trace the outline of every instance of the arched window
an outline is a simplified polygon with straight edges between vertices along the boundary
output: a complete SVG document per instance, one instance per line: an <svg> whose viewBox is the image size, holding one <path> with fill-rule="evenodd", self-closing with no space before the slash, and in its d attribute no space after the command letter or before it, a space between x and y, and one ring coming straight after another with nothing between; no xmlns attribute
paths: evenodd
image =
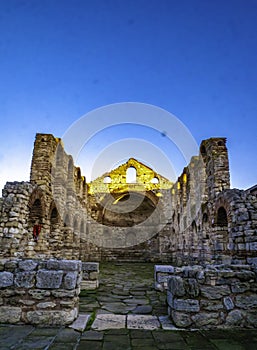
<svg viewBox="0 0 257 350"><path fill-rule="evenodd" d="M151 181L152 184L158 184L159 183L159 179L156 177L154 177Z"/></svg>
<svg viewBox="0 0 257 350"><path fill-rule="evenodd" d="M111 183L111 181L112 181L110 176L107 176L105 177L103 182L106 184Z"/></svg>
<svg viewBox="0 0 257 350"><path fill-rule="evenodd" d="M137 181L137 173L135 168L133 167L129 167L126 172L126 183L136 183Z"/></svg>
<svg viewBox="0 0 257 350"><path fill-rule="evenodd" d="M76 219L75 217L74 224L73 225L74 231L78 231L79 226L78 221L77 217Z"/></svg>
<svg viewBox="0 0 257 350"><path fill-rule="evenodd" d="M40 199L36 199L31 207L30 212L30 222L34 225L35 223L39 223L38 224L42 222L43 213L42 211L42 207Z"/></svg>
<svg viewBox="0 0 257 350"><path fill-rule="evenodd" d="M52 211L51 209L50 220L50 226L51 232L55 230L58 226L59 222L59 217L58 212L56 208L57 207L53 207Z"/></svg>
<svg viewBox="0 0 257 350"><path fill-rule="evenodd" d="M228 225L227 214L227 213L224 207L220 207L218 210L217 215L217 221L216 219L217 226L223 227Z"/></svg>
<svg viewBox="0 0 257 350"><path fill-rule="evenodd" d="M80 233L83 234L85 229L84 226L84 222L82 219L80 227Z"/></svg>

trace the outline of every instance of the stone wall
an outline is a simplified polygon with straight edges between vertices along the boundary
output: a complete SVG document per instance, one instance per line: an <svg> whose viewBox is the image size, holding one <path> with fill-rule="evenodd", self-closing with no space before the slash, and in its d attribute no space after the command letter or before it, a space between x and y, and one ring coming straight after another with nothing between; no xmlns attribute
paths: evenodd
<svg viewBox="0 0 257 350"><path fill-rule="evenodd" d="M257 296L256 267L247 265L232 265L228 266L220 265L210 265L205 268L198 266L183 267L174 269L174 274L168 280L167 300L168 304L168 312L172 321L177 328L213 328L236 327L257 328Z"/></svg>
<svg viewBox="0 0 257 350"><path fill-rule="evenodd" d="M98 288L99 286L99 263L95 262L83 262L82 265L82 280L80 286L81 290L93 290Z"/></svg>
<svg viewBox="0 0 257 350"><path fill-rule="evenodd" d="M6 183L0 203L0 258L16 257L21 258L53 258L78 259L84 261L122 260L131 261L158 261L181 266L187 264L233 263L246 264L252 259L257 259L257 198L254 191L242 191L230 188L228 155L225 138L212 138L202 141L198 155L194 156L173 185L166 179L148 167L133 159L89 184L81 174L80 168L75 166L72 157L65 152L61 139L49 134L36 134L31 167L31 177L29 182ZM115 212L118 206L122 209L129 207L132 198L142 200L135 210ZM127 183L126 172L133 167L137 174L136 183ZM33 236L35 227L40 227L40 233L36 240Z"/></svg>
<svg viewBox="0 0 257 350"><path fill-rule="evenodd" d="M82 265L80 261L68 260L42 260L2 259L0 262L0 323L18 323L46 325L64 325L72 323L76 318L78 314L79 302L80 284L82 276Z"/></svg>

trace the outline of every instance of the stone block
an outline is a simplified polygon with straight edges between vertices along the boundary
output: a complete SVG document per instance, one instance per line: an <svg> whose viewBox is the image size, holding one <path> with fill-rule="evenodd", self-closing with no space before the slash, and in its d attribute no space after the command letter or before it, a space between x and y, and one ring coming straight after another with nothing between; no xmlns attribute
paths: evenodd
<svg viewBox="0 0 257 350"><path fill-rule="evenodd" d="M199 294L199 287L196 279L190 278L185 281L185 289L187 294L191 297L197 297Z"/></svg>
<svg viewBox="0 0 257 350"><path fill-rule="evenodd" d="M38 288L49 289L53 289L60 288L62 282L63 272L64 271L57 271L43 270L39 270L37 273L36 277L37 281L36 286Z"/></svg>
<svg viewBox="0 0 257 350"><path fill-rule="evenodd" d="M32 260L22 260L24 261L20 261L18 265L21 270L28 271L32 271L36 269L38 265L38 263L36 261Z"/></svg>
<svg viewBox="0 0 257 350"><path fill-rule="evenodd" d="M193 312L199 312L200 310L199 302L198 300L190 299L174 299L174 302L173 307L176 311Z"/></svg>
<svg viewBox="0 0 257 350"><path fill-rule="evenodd" d="M229 326L240 326L243 320L243 315L241 311L239 310L233 310L229 312L226 318L225 324Z"/></svg>
<svg viewBox="0 0 257 350"><path fill-rule="evenodd" d="M14 280L14 283L15 287L22 287L28 289L26 288L31 288L34 286L35 280L35 276L36 272L26 271L22 272L20 272L16 273Z"/></svg>
<svg viewBox="0 0 257 350"><path fill-rule="evenodd" d="M171 314L170 315L173 322L176 326L176 327L183 328L189 327L192 323L192 321L189 313L185 313L172 310Z"/></svg>
<svg viewBox="0 0 257 350"><path fill-rule="evenodd" d="M195 324L196 327L198 328L209 326L215 326L219 324L220 320L219 315L218 313L203 312L192 316L192 319Z"/></svg>
<svg viewBox="0 0 257 350"><path fill-rule="evenodd" d="M236 282L231 284L231 289L232 293L244 293L245 291L249 291L250 289L250 284L245 282L244 283Z"/></svg>
<svg viewBox="0 0 257 350"><path fill-rule="evenodd" d="M229 297L224 297L223 302L226 309L227 310L229 311L233 309L234 308L234 304L233 300Z"/></svg>
<svg viewBox="0 0 257 350"><path fill-rule="evenodd" d="M22 311L20 307L1 306L0 309L0 323L9 323L14 324L20 322Z"/></svg>
<svg viewBox="0 0 257 350"><path fill-rule="evenodd" d="M77 331L82 332L84 331L90 318L90 314L79 314L78 318L72 323L69 327Z"/></svg>
<svg viewBox="0 0 257 350"><path fill-rule="evenodd" d="M126 316L124 315L110 314L98 314L91 327L94 330L103 331L101 330L114 329L121 329L125 328L126 322Z"/></svg>
<svg viewBox="0 0 257 350"><path fill-rule="evenodd" d="M50 291L44 290L30 290L29 293L29 295L33 296L31 297L38 300L46 299L45 298L51 295Z"/></svg>
<svg viewBox="0 0 257 350"><path fill-rule="evenodd" d="M42 303L38 303L37 306L38 309L47 309L56 307L56 304L53 302L40 302Z"/></svg>
<svg viewBox="0 0 257 350"><path fill-rule="evenodd" d="M30 324L36 325L40 325L45 326L43 325L54 326L67 325L72 323L76 318L78 314L78 310L79 309L75 308L71 310L43 310L31 311L27 312L27 319Z"/></svg>
<svg viewBox="0 0 257 350"><path fill-rule="evenodd" d="M173 308L174 304L174 299L173 294L169 291L167 291L167 302L170 307Z"/></svg>
<svg viewBox="0 0 257 350"><path fill-rule="evenodd" d="M215 311L222 310L224 307L220 300L201 300L200 303L200 308L205 310L208 311Z"/></svg>
<svg viewBox="0 0 257 350"><path fill-rule="evenodd" d="M74 289L76 288L78 273L76 272L69 272L65 275L64 280L64 288L69 290Z"/></svg>
<svg viewBox="0 0 257 350"><path fill-rule="evenodd" d="M89 280L87 281L83 280L82 282L81 280L80 286L81 290L93 290L97 288L98 288L98 281L89 281Z"/></svg>
<svg viewBox="0 0 257 350"><path fill-rule="evenodd" d="M155 275L160 272L161 273L170 274L174 273L175 269L174 266L170 265L155 265L154 268Z"/></svg>
<svg viewBox="0 0 257 350"><path fill-rule="evenodd" d="M4 288L12 286L13 284L14 277L12 273L11 272L3 271L5 272L0 272L0 288Z"/></svg>
<svg viewBox="0 0 257 350"><path fill-rule="evenodd" d="M229 286L225 285L217 286L209 286L203 285L200 287L200 291L201 295L209 299L220 299L224 296L226 296L230 294L230 290Z"/></svg>
<svg viewBox="0 0 257 350"><path fill-rule="evenodd" d="M76 290L70 290L58 289L60 290L55 290L51 291L51 295L57 298L74 298L76 296L77 292ZM50 296L50 293L49 294Z"/></svg>
<svg viewBox="0 0 257 350"><path fill-rule="evenodd" d="M157 317L158 316L146 315L137 315L129 314L127 317L127 328L130 329L137 329L152 330L160 328L160 323Z"/></svg>
<svg viewBox="0 0 257 350"><path fill-rule="evenodd" d="M91 272L92 271L99 272L99 263L95 262L82 262L82 270L85 271Z"/></svg>
<svg viewBox="0 0 257 350"><path fill-rule="evenodd" d="M89 276L90 278L90 280L97 280L98 276L98 272L90 272Z"/></svg>
<svg viewBox="0 0 257 350"><path fill-rule="evenodd" d="M235 297L235 304L238 308L247 309L257 308L257 296L256 294L252 294L250 295L239 295Z"/></svg>
<svg viewBox="0 0 257 350"><path fill-rule="evenodd" d="M81 271L81 262L77 260L59 260L51 259L47 261L47 263L46 268L52 270L57 270L74 271Z"/></svg>
<svg viewBox="0 0 257 350"><path fill-rule="evenodd" d="M174 297L177 296L184 296L185 294L184 282L182 278L178 276L171 276L168 280L168 290L172 293Z"/></svg>

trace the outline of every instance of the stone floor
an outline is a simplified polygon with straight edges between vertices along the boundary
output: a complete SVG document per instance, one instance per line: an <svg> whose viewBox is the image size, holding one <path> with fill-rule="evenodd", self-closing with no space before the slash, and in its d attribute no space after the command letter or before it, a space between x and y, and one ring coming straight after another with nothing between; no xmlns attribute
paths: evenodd
<svg viewBox="0 0 257 350"><path fill-rule="evenodd" d="M89 321L87 327L82 333L69 328L57 327L51 327L43 328L30 326L10 325L0 325L0 349L31 350L43 349L48 350L98 350L127 350L153 350L163 349L186 350L257 350L257 335L256 330L224 330L202 331L186 331L170 330L173 326L167 322L165 300L165 296L153 289L153 264L105 264L100 266L100 288L96 291L81 294L80 312L88 315Z"/></svg>

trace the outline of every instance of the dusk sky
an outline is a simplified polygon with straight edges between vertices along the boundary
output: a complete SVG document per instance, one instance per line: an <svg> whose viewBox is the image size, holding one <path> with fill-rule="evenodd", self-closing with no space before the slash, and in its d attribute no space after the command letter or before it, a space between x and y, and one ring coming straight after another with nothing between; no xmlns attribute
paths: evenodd
<svg viewBox="0 0 257 350"><path fill-rule="evenodd" d="M157 106L175 115L188 128L198 145L204 139L212 137L227 137L232 187L247 188L257 183L257 0L180 0L28 0L0 0L0 108L1 130L0 167L0 189L9 181L29 180L30 165L35 133L50 133L61 138L75 121L94 109L111 104L125 102L138 102ZM75 163L82 166L82 173L90 181L89 164L94 161L94 156L103 149L127 138L141 139L141 149L145 141L160 149L172 163L178 177L185 165L176 157L174 146L165 135L143 126L123 125L103 130L90 141ZM157 171L165 176L165 161L152 161ZM131 157L137 157L136 151L131 149ZM126 151L130 156L130 148L124 144ZM124 159L116 159L117 164ZM88 119L91 124L97 121Z"/></svg>

